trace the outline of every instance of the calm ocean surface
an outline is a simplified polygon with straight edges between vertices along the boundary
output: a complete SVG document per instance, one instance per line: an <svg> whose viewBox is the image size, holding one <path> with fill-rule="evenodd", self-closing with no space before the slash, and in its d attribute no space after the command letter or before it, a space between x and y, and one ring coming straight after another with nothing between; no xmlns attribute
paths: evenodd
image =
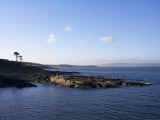
<svg viewBox="0 0 160 120"><path fill-rule="evenodd" d="M26 88L22 89L10 88L0 89L0 120L160 120L160 67L110 67L106 68L102 67L60 67L59 70L72 71L76 71L86 75L91 75L108 77L117 78L122 78L128 80L145 81L153 83L153 86L143 87L123 87L117 88L95 89L81 89L65 88L61 88L53 86L46 86L40 85L36 88Z"/></svg>

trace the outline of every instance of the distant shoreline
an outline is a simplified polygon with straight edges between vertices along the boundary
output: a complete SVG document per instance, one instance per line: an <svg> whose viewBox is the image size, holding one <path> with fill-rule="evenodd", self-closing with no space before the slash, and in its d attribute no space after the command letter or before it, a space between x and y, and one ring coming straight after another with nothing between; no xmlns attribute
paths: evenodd
<svg viewBox="0 0 160 120"><path fill-rule="evenodd" d="M0 62L0 67L1 65L0 72L0 87L15 87L19 88L28 87L35 87L37 86L33 83L52 84L64 87L77 88L106 88L111 87L130 86L142 86L151 85L151 83L143 82L130 82L119 79L105 78L102 77L84 76L77 72L66 72L57 70L55 71L50 71L45 69L53 68L51 66L31 63L24 63L12 61L4 60L1 59Z"/></svg>

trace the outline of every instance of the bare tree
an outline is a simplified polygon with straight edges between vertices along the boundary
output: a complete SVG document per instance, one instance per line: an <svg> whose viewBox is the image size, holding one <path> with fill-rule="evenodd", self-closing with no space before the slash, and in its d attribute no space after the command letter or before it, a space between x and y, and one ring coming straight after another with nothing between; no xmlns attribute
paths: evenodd
<svg viewBox="0 0 160 120"><path fill-rule="evenodd" d="M18 61L18 58L20 54L18 52L14 52L15 58L16 56L16 61Z"/></svg>

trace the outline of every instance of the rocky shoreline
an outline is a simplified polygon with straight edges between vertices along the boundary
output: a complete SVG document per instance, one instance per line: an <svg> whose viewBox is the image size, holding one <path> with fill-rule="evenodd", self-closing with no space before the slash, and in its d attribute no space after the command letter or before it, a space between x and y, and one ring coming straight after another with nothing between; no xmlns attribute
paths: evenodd
<svg viewBox="0 0 160 120"><path fill-rule="evenodd" d="M146 86L151 85L151 83L143 82L132 82L126 81L119 79L108 79L101 77L93 77L78 75L80 76L71 75L73 76L59 75L55 75L57 76L52 76L51 75L50 80L52 84L61 86L65 87L76 88L107 88L112 87L129 86Z"/></svg>
<svg viewBox="0 0 160 120"><path fill-rule="evenodd" d="M35 83L39 83L46 84L56 85L64 87L75 88L106 88L111 87L130 86L146 86L151 85L151 83L143 82L132 82L126 81L119 79L108 79L101 77L94 77L84 76L76 72L71 72L55 71L51 71L45 70L46 68L46 66L42 65L38 66L33 64L18 63L13 61L1 60L0 61L0 67L1 65L0 72L0 88L7 87L15 87L19 88L28 87L36 87Z"/></svg>

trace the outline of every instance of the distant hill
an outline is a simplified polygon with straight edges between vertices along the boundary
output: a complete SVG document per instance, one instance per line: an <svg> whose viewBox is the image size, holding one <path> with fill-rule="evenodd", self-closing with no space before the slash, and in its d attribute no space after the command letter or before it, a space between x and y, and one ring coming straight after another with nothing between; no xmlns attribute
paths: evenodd
<svg viewBox="0 0 160 120"><path fill-rule="evenodd" d="M49 65L47 66L58 67L98 67L95 65L76 65L64 64L61 64L57 65Z"/></svg>
<svg viewBox="0 0 160 120"><path fill-rule="evenodd" d="M109 63L111 64L107 63L109 64L104 64L100 66L105 66L108 67L106 66L117 67L160 67L160 63Z"/></svg>

